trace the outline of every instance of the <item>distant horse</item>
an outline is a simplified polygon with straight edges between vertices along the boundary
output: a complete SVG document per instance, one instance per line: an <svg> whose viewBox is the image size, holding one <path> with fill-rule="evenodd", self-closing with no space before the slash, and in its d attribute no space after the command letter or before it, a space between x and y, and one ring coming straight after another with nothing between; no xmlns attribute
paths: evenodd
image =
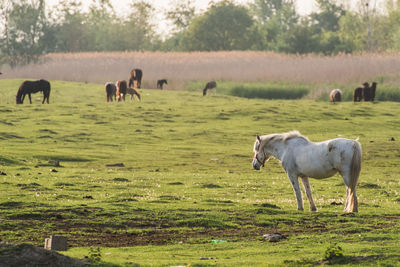
<svg viewBox="0 0 400 267"><path fill-rule="evenodd" d="M140 94L137 89L130 87L128 89L127 87L127 91L126 93L131 95L131 100L135 99L134 98L134 96L135 94L140 102L141 99Z"/></svg>
<svg viewBox="0 0 400 267"><path fill-rule="evenodd" d="M20 86L17 93L16 98L16 104L23 104L24 99L27 93L29 97L30 104L32 104L31 97L31 93L43 92L43 98L42 105L46 101L47 104L49 104L49 99L51 87L49 82L47 80L41 79L42 80L32 81L24 81Z"/></svg>
<svg viewBox="0 0 400 267"><path fill-rule="evenodd" d="M132 69L130 73L129 83L128 86L130 87L135 86L133 87L141 88L141 85L143 73L141 69ZM134 84L134 81L136 81L136 84Z"/></svg>
<svg viewBox="0 0 400 267"><path fill-rule="evenodd" d="M115 84L111 82L107 82L105 85L106 94L106 98L107 102L112 102L114 97L114 100L116 100L116 93L117 89Z"/></svg>
<svg viewBox="0 0 400 267"><path fill-rule="evenodd" d="M361 157L362 153L360 143L356 140L338 138L316 143L312 142L306 137L302 136L298 131L293 131L288 133L278 134L272 134L261 136L257 136L254 146L254 157L252 163L254 169L259 170L271 156L277 158L286 172L293 187L296 197L298 210L304 210L302 197L299 185L298 176L302 179L303 185L310 204L311 211L316 211L316 207L314 203L308 177L320 179L331 177L338 171L341 175L347 188L347 196L344 212L358 212L358 202L356 194L356 187L361 169Z"/></svg>
<svg viewBox="0 0 400 267"><path fill-rule="evenodd" d="M371 88L368 83L365 83L369 85L367 85L363 84L365 85L363 89L363 100L367 102L370 101L371 101Z"/></svg>
<svg viewBox="0 0 400 267"><path fill-rule="evenodd" d="M127 82L124 80L120 80L116 82L116 99L119 103L121 100L125 101L125 97L127 92Z"/></svg>
<svg viewBox="0 0 400 267"><path fill-rule="evenodd" d="M157 88L162 90L163 89L163 85L166 84L168 84L166 79L160 79L162 80L158 80L157 83Z"/></svg>
<svg viewBox="0 0 400 267"><path fill-rule="evenodd" d="M354 89L353 96L353 101L355 102L359 102L363 100L364 99L364 95L366 90L369 90L369 86L368 82L365 82L363 85L363 87L358 87Z"/></svg>
<svg viewBox="0 0 400 267"><path fill-rule="evenodd" d="M370 89L370 101L374 102L375 97L376 93L376 91L377 83L375 82L374 81L369 89Z"/></svg>
<svg viewBox="0 0 400 267"><path fill-rule="evenodd" d="M329 99L330 97L330 102L334 102L333 103L337 102L341 102L342 96L342 91L339 89L335 89L331 91L330 94Z"/></svg>
<svg viewBox="0 0 400 267"><path fill-rule="evenodd" d="M210 90L217 87L217 85L215 81L211 81L209 82L208 82L203 90L203 95L204 97L207 93L207 90Z"/></svg>

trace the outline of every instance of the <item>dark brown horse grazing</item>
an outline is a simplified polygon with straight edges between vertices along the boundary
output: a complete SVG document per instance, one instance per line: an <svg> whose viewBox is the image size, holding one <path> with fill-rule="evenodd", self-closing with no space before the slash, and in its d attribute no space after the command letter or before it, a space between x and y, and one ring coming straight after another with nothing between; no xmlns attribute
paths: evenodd
<svg viewBox="0 0 400 267"><path fill-rule="evenodd" d="M141 69L132 69L130 73L129 83L128 86L131 87L132 87L132 85L137 88L141 88L141 85L143 73ZM136 84L134 84L134 81L136 81Z"/></svg>
<svg viewBox="0 0 400 267"><path fill-rule="evenodd" d="M125 101L125 97L127 92L127 82L124 80L120 80L116 82L116 99L119 103L122 99L123 100Z"/></svg>
<svg viewBox="0 0 400 267"><path fill-rule="evenodd" d="M135 99L134 98L134 96L135 94L140 102L141 98L140 94L137 89L130 87L128 88L127 89L127 94L130 94L131 96L131 100Z"/></svg>
<svg viewBox="0 0 400 267"><path fill-rule="evenodd" d="M375 82L374 81L369 89L370 89L370 101L374 102L376 91L377 83Z"/></svg>
<svg viewBox="0 0 400 267"><path fill-rule="evenodd" d="M207 90L212 89L217 87L217 85L215 81L211 81L209 82L208 82L203 90L203 96L205 96L207 92Z"/></svg>
<svg viewBox="0 0 400 267"><path fill-rule="evenodd" d="M29 97L30 104L32 104L31 97L31 93L43 92L43 98L42 105L46 101L47 104L49 104L49 99L51 87L49 82L46 80L40 79L42 80L32 81L24 81L20 86L17 93L16 98L16 104L23 104L24 99L27 93Z"/></svg>
<svg viewBox="0 0 400 267"><path fill-rule="evenodd" d="M339 89L335 89L331 91L330 96L330 102L334 102L333 103L337 102L341 102L342 96L342 91Z"/></svg>
<svg viewBox="0 0 400 267"><path fill-rule="evenodd" d="M114 97L114 100L116 100L116 90L117 92L116 86L115 84L111 82L107 82L105 85L106 95L106 101L108 102L112 102Z"/></svg>
<svg viewBox="0 0 400 267"><path fill-rule="evenodd" d="M157 83L157 88L162 90L163 89L163 85L166 84L168 84L166 79L160 79L162 80L158 80Z"/></svg>
<svg viewBox="0 0 400 267"><path fill-rule="evenodd" d="M353 97L353 101L355 102L359 102L363 100L364 98L364 94L366 90L369 90L369 86L368 82L365 82L363 85L363 87L358 87L354 89Z"/></svg>

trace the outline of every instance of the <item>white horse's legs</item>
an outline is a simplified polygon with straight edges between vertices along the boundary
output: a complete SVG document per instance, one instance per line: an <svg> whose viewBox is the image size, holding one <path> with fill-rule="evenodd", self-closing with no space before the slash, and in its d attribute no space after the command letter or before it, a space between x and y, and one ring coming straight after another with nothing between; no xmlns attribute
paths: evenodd
<svg viewBox="0 0 400 267"><path fill-rule="evenodd" d="M354 187L353 191L349 186L350 182L350 170L342 172L342 176L347 189L346 192L346 202L344 210L344 212L358 212L358 202L356 192Z"/></svg>
<svg viewBox="0 0 400 267"><path fill-rule="evenodd" d="M290 176L289 174L289 178L294 190L296 196L297 202L297 209L301 211L303 211L304 210L302 196L297 175L295 175L291 174Z"/></svg>
<svg viewBox="0 0 400 267"><path fill-rule="evenodd" d="M312 197L312 193L308 178L307 177L303 177L301 178L302 180L303 186L307 196L308 200L309 200L310 208L311 211L316 211L317 209L314 202Z"/></svg>

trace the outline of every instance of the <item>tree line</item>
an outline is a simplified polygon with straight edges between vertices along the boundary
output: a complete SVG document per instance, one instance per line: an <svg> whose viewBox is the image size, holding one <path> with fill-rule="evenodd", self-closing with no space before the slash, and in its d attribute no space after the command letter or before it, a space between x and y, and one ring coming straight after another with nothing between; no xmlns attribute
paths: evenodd
<svg viewBox="0 0 400 267"><path fill-rule="evenodd" d="M57 6L51 10L47 8L44 0L5 0L0 2L0 64L7 64L12 67L38 60L42 54L54 52L123 51L209 51L246 50L269 51L300 54L315 53L327 55L365 51L376 52L400 49L400 0L387 0L384 11L379 12L366 0L359 0L358 7L353 11L336 0L316 0L318 10L306 15L301 15L296 11L295 0L254 0L243 6L231 0L211 2L206 10L200 13L195 7L194 0L170 0L168 8L161 15L174 26L165 39L157 31L158 24L153 20L158 15L154 6L144 0L134 0L123 10L124 16L116 11L109 0L92 0L88 9L84 9L81 2L77 0L61 0Z"/></svg>

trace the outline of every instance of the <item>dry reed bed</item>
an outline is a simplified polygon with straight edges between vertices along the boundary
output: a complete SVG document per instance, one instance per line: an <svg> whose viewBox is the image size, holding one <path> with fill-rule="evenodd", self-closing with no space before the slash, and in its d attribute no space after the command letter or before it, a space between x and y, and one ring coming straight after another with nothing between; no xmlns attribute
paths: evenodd
<svg viewBox="0 0 400 267"><path fill-rule="evenodd" d="M398 54L378 54L340 55L328 57L315 55L286 55L269 52L235 52L194 52L188 53L172 52L168 53L160 52L122 52L51 54L44 56L41 64L34 64L14 69L4 70L3 78L29 78L33 79L42 78L53 80L60 80L99 83L121 79L128 79L129 71L133 68L141 68L144 72L144 88L155 88L157 79L165 78L169 80L168 89L182 89L186 81L199 80L203 81L215 79L219 80L242 81L246 82L281 81L297 83L329 83L342 84L352 82L361 82L380 75L394 75L400 73L400 58Z"/></svg>

